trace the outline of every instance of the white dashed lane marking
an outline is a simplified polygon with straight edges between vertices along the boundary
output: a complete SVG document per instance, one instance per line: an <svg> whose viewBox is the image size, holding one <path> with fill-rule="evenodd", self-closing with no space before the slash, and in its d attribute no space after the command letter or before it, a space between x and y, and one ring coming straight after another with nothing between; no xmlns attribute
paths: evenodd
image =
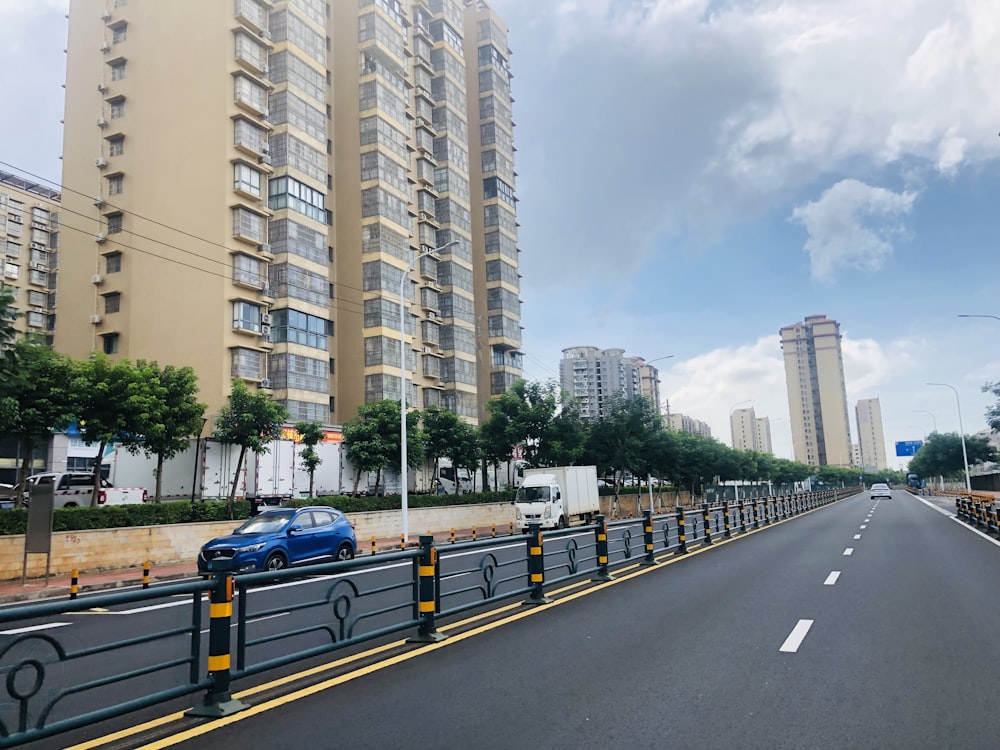
<svg viewBox="0 0 1000 750"><path fill-rule="evenodd" d="M779 649L780 652L792 653L796 653L811 627L814 621L813 620L801 619L796 625Z"/></svg>
<svg viewBox="0 0 1000 750"><path fill-rule="evenodd" d="M854 553L854 548L848 548L844 549L843 555L846 556L850 556Z"/></svg>
<svg viewBox="0 0 1000 750"><path fill-rule="evenodd" d="M835 585L841 574L841 571L832 571L828 576L824 582L824 585L831 586Z"/></svg>

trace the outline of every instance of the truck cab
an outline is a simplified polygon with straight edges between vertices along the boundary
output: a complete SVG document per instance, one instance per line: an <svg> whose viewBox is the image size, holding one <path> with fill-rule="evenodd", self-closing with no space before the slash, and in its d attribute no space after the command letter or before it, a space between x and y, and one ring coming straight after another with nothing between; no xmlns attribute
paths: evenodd
<svg viewBox="0 0 1000 750"><path fill-rule="evenodd" d="M535 523L540 525L543 529L564 528L568 526L568 517L563 508L561 489L554 474L535 474L526 477L516 493L515 499L516 513L516 524L520 530L526 530L529 524Z"/></svg>

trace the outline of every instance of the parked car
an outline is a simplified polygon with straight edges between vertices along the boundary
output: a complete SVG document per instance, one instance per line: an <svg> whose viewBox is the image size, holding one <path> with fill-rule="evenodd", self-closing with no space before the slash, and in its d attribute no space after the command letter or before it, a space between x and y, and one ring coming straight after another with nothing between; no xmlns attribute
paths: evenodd
<svg viewBox="0 0 1000 750"><path fill-rule="evenodd" d="M233 534L213 539L203 546L198 557L199 574L209 574L213 560L230 558L233 572L248 572L283 569L287 567L353 559L357 545L353 525L341 511L328 507L307 507L303 508L267 508L234 530Z"/></svg>
<svg viewBox="0 0 1000 750"><path fill-rule="evenodd" d="M875 483L871 485L870 494L871 499L875 499L880 497L891 498L892 496L890 487L884 483Z"/></svg>

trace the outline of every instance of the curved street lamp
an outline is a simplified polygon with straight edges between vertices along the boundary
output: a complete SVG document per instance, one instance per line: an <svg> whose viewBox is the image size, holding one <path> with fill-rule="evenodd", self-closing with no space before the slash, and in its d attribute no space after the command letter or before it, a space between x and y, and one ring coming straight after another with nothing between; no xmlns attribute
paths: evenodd
<svg viewBox="0 0 1000 750"><path fill-rule="evenodd" d="M950 388L954 393L958 410L959 424L966 483L966 490L971 493L971 482L968 462L962 417L959 396L957 390L951 385L944 383L934 383L928 382L927 385L940 386Z"/></svg>
<svg viewBox="0 0 1000 750"><path fill-rule="evenodd" d="M412 258L401 278L399 290L399 297L401 358L400 429L401 463L401 516L402 526L401 533L404 546L408 541L408 471L406 394L408 377L408 368L405 354L406 346L406 333L405 329L406 315L406 306L405 287L416 262L426 256L432 256L458 243L457 239L438 247L422 251Z"/></svg>
<svg viewBox="0 0 1000 750"><path fill-rule="evenodd" d="M931 417L934 427L934 433L937 433L938 431L935 415L932 412L924 410L914 410L914 413L920 413L928 415Z"/></svg>
<svg viewBox="0 0 1000 750"><path fill-rule="evenodd" d="M985 314L959 314L958 317L967 318L991 318L996 320L1000 320L1000 316Z"/></svg>

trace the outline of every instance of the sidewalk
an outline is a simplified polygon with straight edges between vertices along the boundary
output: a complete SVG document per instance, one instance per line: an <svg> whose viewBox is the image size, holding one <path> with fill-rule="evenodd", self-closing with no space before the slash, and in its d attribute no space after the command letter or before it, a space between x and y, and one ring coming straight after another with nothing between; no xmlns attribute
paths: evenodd
<svg viewBox="0 0 1000 750"><path fill-rule="evenodd" d="M0 604L6 604L69 596L71 580L68 575L49 576L47 587L44 578L28 578L23 586L20 579L0 581ZM84 593L142 585L143 571L141 566L126 568L92 571L80 570L78 578L78 593ZM152 565L150 572L150 584L195 577L198 575L196 559L191 561L164 565ZM375 539L376 554L400 550L400 539ZM358 539L357 557L366 557L372 554L372 540ZM451 529L432 533L438 546L447 545L451 540ZM473 529L455 529L455 542L472 540ZM476 538L481 540L492 536L492 527L476 528ZM509 537L509 527L496 527L496 537ZM411 533L409 546L414 547L418 543L419 533ZM514 539L524 539L523 535L515 534Z"/></svg>

